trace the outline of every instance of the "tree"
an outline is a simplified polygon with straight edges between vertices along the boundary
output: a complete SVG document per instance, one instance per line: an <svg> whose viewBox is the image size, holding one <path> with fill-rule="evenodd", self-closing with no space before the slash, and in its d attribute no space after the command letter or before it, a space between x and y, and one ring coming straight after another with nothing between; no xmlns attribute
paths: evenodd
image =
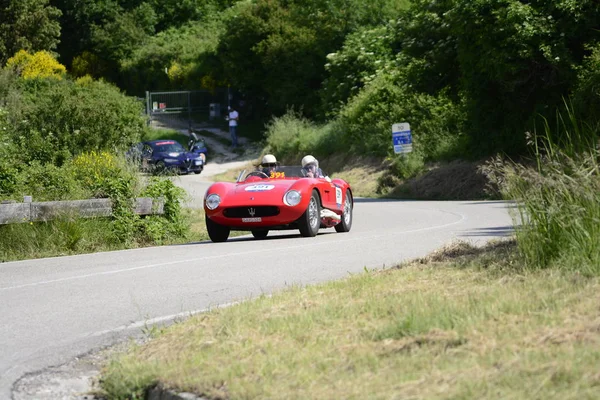
<svg viewBox="0 0 600 400"><path fill-rule="evenodd" d="M289 107L301 107L308 116L316 116L320 103L319 94L325 75L326 55L341 46L347 34L363 26L377 24L390 16L381 10L392 13L405 2L396 0L380 0L369 2L358 0L257 0L253 2L240 2L230 14L226 24L227 28L221 39L217 53L223 66L223 74L234 86L250 93L265 104L270 112L281 114Z"/></svg>
<svg viewBox="0 0 600 400"><path fill-rule="evenodd" d="M22 49L31 51L54 50L59 42L60 30L59 18L61 14L60 10L55 7L49 5L49 0L0 0L0 65L4 65L7 59Z"/></svg>

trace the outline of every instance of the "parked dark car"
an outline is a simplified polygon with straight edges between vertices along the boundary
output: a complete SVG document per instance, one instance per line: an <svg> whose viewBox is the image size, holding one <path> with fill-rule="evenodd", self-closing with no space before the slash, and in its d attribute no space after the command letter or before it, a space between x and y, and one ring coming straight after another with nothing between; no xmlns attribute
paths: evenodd
<svg viewBox="0 0 600 400"><path fill-rule="evenodd" d="M142 170L154 172L164 172L171 171L181 173L193 173L198 174L202 172L206 158L206 147L194 141L190 145L194 151L186 150L181 144L174 140L153 140L139 143L130 148L127 153L127 157L139 163ZM204 149L204 152L199 151Z"/></svg>

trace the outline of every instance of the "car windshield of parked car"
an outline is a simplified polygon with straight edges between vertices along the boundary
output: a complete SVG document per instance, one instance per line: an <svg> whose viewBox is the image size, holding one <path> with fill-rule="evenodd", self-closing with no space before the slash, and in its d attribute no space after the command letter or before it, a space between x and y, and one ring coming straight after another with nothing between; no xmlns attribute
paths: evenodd
<svg viewBox="0 0 600 400"><path fill-rule="evenodd" d="M274 170L269 172L269 174L264 173L262 168L255 170L246 170L241 173L238 178L237 182L241 182L245 181L249 177L254 176L265 179L278 179L299 178L306 177L306 170L300 166L277 166Z"/></svg>
<svg viewBox="0 0 600 400"><path fill-rule="evenodd" d="M158 142L154 143L154 147L155 151L160 152L184 152L185 150L181 144L177 142L173 141L166 141L164 142Z"/></svg>

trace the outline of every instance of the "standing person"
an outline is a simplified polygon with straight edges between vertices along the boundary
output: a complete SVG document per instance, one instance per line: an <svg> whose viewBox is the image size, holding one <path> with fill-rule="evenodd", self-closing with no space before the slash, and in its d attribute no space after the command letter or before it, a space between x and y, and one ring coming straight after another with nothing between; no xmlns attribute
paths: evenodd
<svg viewBox="0 0 600 400"><path fill-rule="evenodd" d="M237 138L237 128L239 116L238 112L232 107L228 107L228 115L226 119L229 121L229 129L231 137L232 143L232 148L236 148L238 143Z"/></svg>

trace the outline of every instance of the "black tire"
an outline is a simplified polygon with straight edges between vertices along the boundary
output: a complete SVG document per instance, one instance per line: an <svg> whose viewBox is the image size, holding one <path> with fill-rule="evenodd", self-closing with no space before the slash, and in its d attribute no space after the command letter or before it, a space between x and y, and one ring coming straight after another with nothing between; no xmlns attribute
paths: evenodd
<svg viewBox="0 0 600 400"><path fill-rule="evenodd" d="M195 174L199 174L203 171L194 171Z"/></svg>
<svg viewBox="0 0 600 400"><path fill-rule="evenodd" d="M255 229L257 230L252 230L251 232L255 239L262 239L266 238L269 232L269 230L263 229Z"/></svg>
<svg viewBox="0 0 600 400"><path fill-rule="evenodd" d="M205 215L205 220L208 233L210 239L214 242L226 242L230 233L230 228L219 224L213 221Z"/></svg>
<svg viewBox="0 0 600 400"><path fill-rule="evenodd" d="M298 225L301 235L305 237L313 237L317 235L319 229L321 224L320 211L321 210L319 197L316 191L313 190L309 203L305 211L298 221Z"/></svg>
<svg viewBox="0 0 600 400"><path fill-rule="evenodd" d="M334 226L337 232L349 232L351 228L353 220L353 199L352 194L348 189L346 192L346 197L343 210L342 219L340 223Z"/></svg>

